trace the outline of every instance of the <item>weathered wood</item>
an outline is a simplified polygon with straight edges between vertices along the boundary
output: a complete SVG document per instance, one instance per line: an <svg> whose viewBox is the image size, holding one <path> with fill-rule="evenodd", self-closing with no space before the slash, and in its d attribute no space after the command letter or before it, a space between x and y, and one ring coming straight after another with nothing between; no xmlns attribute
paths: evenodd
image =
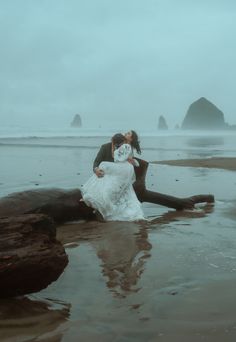
<svg viewBox="0 0 236 342"><path fill-rule="evenodd" d="M56 228L51 218L40 214L27 214L20 216L13 216L0 218L0 297L9 297L32 293L39 291L47 286L58 278L68 263L68 258L62 245L56 239Z"/></svg>
<svg viewBox="0 0 236 342"><path fill-rule="evenodd" d="M87 219L95 217L93 210L80 201L82 197L80 189L66 190L53 188L51 189L43 189L31 190L14 193L0 199L0 217L5 216L23 215L24 214L40 213L45 214L53 218L55 222L63 222L71 220L75 220L81 218Z"/></svg>
<svg viewBox="0 0 236 342"><path fill-rule="evenodd" d="M189 209L193 209L195 204L200 203L214 203L214 196L210 194L197 195L185 198L181 198L177 197L147 190L145 182L148 166L148 162L136 158L139 162L140 166L137 168L135 168L136 176L136 181L134 184L134 188L136 192L138 199L142 202L147 202L156 204L179 210Z"/></svg>

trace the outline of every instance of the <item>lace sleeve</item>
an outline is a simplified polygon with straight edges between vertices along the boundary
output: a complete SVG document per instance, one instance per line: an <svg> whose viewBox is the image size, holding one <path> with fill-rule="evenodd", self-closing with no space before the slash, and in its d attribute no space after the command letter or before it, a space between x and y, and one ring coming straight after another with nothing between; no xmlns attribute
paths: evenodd
<svg viewBox="0 0 236 342"><path fill-rule="evenodd" d="M123 162L130 158L132 154L132 150L130 145L128 144L124 144L119 147L119 148L114 151L114 161L117 162Z"/></svg>

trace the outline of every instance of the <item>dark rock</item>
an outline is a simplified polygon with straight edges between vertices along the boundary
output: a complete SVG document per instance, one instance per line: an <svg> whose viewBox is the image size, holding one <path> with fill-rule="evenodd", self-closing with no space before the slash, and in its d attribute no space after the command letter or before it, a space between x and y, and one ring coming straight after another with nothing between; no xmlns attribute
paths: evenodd
<svg viewBox="0 0 236 342"><path fill-rule="evenodd" d="M158 125L158 129L163 130L167 130L168 128L165 118L162 116L159 117Z"/></svg>
<svg viewBox="0 0 236 342"><path fill-rule="evenodd" d="M220 129L225 129L229 126L225 122L223 112L217 108L214 104L207 100L207 99L203 97L191 104L183 121L182 125L182 129L194 129L201 130L205 129L209 130Z"/></svg>
<svg viewBox="0 0 236 342"><path fill-rule="evenodd" d="M71 123L71 127L82 127L82 123L81 116L78 114L77 113L74 117L72 122Z"/></svg>
<svg viewBox="0 0 236 342"><path fill-rule="evenodd" d="M6 217L0 218L0 298L22 295L40 291L58 278L68 263L68 258L62 245L56 239L56 229L52 219L45 215L35 214L30 214L26 215Z"/></svg>

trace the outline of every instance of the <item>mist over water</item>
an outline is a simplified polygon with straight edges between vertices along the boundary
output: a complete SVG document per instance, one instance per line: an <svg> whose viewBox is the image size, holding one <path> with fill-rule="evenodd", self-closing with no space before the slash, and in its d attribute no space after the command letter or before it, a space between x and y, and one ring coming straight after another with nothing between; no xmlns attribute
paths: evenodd
<svg viewBox="0 0 236 342"><path fill-rule="evenodd" d="M15 126L23 126L34 132L38 129L47 131L59 126L66 130L76 112L82 115L84 129L112 129L117 130L132 127L138 130L153 130L157 125L158 117L164 114L170 129L181 123L190 104L203 95L224 111L226 121L231 124L235 123L236 104L234 98L235 68L236 50L233 43L236 27L236 3L232 0L221 1L201 0L197 2L165 0L145 0L111 2L107 0L96 1L90 0L85 2L74 0L68 1L25 1L20 3L14 0L1 2L0 15L0 35L1 39L0 84L1 97L0 106L0 128L18 130Z"/></svg>

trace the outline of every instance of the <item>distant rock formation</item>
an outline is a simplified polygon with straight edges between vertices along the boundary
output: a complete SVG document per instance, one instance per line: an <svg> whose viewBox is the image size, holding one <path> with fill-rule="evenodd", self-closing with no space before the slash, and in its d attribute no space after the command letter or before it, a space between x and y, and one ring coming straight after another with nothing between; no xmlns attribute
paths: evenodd
<svg viewBox="0 0 236 342"><path fill-rule="evenodd" d="M224 116L223 112L220 110L212 103L205 98L202 97L195 102L191 104L183 121L182 125L182 129L212 130L217 129L227 129L228 125L225 123Z"/></svg>
<svg viewBox="0 0 236 342"><path fill-rule="evenodd" d="M179 124L176 124L175 127L176 130L180 129Z"/></svg>
<svg viewBox="0 0 236 342"><path fill-rule="evenodd" d="M159 117L158 125L158 129L163 130L167 130L168 128L168 126L164 117L162 116Z"/></svg>
<svg viewBox="0 0 236 342"><path fill-rule="evenodd" d="M71 127L82 127L82 123L81 116L78 114L77 113L74 117L72 122L71 123Z"/></svg>

